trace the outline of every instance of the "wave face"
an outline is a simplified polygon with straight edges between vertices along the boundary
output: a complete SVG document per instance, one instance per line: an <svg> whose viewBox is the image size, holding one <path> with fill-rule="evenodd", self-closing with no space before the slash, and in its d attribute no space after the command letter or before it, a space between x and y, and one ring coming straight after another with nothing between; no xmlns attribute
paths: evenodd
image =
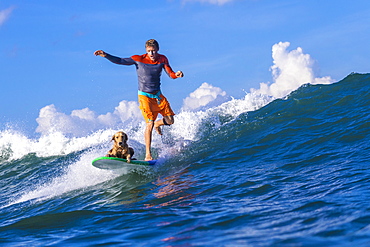
<svg viewBox="0 0 370 247"><path fill-rule="evenodd" d="M369 244L370 232L370 171L370 74L351 74L341 81L330 85L304 85L283 99L275 99L249 94L242 100L231 100L210 109L179 113L173 126L164 128L164 137L154 137L155 154L160 157L159 165L150 169L123 169L111 171L94 168L90 163L94 158L104 155L110 147L109 138L116 129L103 129L78 137L68 137L59 132L50 133L37 139L30 139L23 134L8 128L0 132L0 180L2 185L0 207L0 236L2 243L15 246L24 243L34 246L59 245L181 246L185 245L232 246L310 246L314 245L329 246L348 245L365 246ZM132 124L127 127L131 143L139 157L143 158L142 125Z"/></svg>

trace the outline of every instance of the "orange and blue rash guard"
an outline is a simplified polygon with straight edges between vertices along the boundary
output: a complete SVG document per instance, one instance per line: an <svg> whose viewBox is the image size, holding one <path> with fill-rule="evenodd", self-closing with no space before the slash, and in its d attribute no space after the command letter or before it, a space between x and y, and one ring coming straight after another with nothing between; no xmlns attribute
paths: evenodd
<svg viewBox="0 0 370 247"><path fill-rule="evenodd" d="M158 54L156 61L152 61L147 54L130 56L130 58L121 58L113 56L109 54L106 54L106 58L112 62L117 64L126 65L135 65L136 67L138 78L138 90L147 93L155 94L160 91L160 78L163 68L170 78L176 79L177 77L172 69L169 64L167 57L163 55Z"/></svg>

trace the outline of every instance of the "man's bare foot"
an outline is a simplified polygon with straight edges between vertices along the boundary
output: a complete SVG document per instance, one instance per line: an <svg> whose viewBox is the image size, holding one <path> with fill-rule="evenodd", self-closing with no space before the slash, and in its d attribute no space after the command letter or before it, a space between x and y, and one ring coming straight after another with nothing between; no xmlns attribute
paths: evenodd
<svg viewBox="0 0 370 247"><path fill-rule="evenodd" d="M153 160L152 156L151 155L147 155L144 160L146 161L150 161Z"/></svg>
<svg viewBox="0 0 370 247"><path fill-rule="evenodd" d="M160 127L161 126L155 126L154 128L160 136L161 134L162 136L162 131Z"/></svg>

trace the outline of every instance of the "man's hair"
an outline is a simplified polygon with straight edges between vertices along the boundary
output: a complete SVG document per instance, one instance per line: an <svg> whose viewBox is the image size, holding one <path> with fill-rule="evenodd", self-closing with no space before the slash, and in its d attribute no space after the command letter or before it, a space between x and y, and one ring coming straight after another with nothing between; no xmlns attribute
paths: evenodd
<svg viewBox="0 0 370 247"><path fill-rule="evenodd" d="M154 39L149 39L151 40L146 41L145 47L151 46L152 47L156 47L159 51L159 46L158 42Z"/></svg>

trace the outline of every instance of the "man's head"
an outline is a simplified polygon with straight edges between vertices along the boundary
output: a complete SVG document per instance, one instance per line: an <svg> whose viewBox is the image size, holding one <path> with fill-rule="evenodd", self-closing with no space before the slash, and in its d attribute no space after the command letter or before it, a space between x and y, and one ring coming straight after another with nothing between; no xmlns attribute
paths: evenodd
<svg viewBox="0 0 370 247"><path fill-rule="evenodd" d="M146 42L145 47L148 55L151 60L154 61L156 60L159 49L159 45L157 41L155 39L151 39L147 41Z"/></svg>
<svg viewBox="0 0 370 247"><path fill-rule="evenodd" d="M159 46L158 42L154 39L148 39L150 40L146 41L145 48L150 47L154 47L158 50L159 50Z"/></svg>

